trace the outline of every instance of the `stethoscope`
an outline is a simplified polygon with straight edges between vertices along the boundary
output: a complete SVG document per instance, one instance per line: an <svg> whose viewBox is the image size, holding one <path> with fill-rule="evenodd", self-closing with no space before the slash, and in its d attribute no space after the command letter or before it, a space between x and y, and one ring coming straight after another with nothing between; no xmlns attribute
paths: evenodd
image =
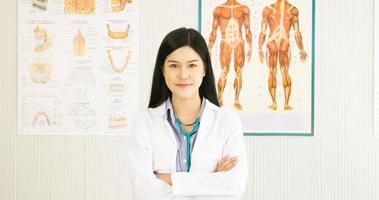
<svg viewBox="0 0 379 200"><path fill-rule="evenodd" d="M187 132L183 129L182 122L177 118L176 117L176 122L178 126L180 133L186 137L187 151L187 172L189 172L191 165L191 143L190 138L197 130L199 126L199 118L197 117L195 122L192 124L194 125L191 131ZM191 123L190 125L192 125Z"/></svg>

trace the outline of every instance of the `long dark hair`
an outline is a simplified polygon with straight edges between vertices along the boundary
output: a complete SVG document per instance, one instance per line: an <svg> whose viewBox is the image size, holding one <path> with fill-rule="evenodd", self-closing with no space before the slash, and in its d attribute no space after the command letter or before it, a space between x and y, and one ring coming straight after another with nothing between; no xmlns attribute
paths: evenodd
<svg viewBox="0 0 379 200"><path fill-rule="evenodd" d="M200 98L206 98L215 105L219 106L217 99L217 95L215 85L215 81L213 72L209 53L208 48L204 39L199 32L193 29L189 28L180 28L175 30L174 30L167 34L160 45L156 60L152 83L150 100L149 103L149 108L155 108L159 106L168 99L172 95L171 92L167 86L163 74L163 68L166 57L170 54L177 49L182 47L187 46L191 47L201 58L203 62L205 69L205 75L203 79L202 83L199 89Z"/></svg>

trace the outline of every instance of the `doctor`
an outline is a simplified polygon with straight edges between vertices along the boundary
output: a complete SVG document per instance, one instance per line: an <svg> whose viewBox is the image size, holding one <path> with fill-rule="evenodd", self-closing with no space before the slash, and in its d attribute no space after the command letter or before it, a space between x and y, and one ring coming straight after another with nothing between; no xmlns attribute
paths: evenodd
<svg viewBox="0 0 379 200"><path fill-rule="evenodd" d="M216 93L214 77L207 45L201 34L193 29L181 28L171 32L165 37L160 46L157 57L153 77L149 108L136 118L129 141L129 156L131 167L133 183L133 188L135 199L167 200L175 200L196 199L201 200L223 199L227 200L238 199L243 195L247 181L248 171L242 127L240 120L237 114L231 110L219 107Z"/></svg>

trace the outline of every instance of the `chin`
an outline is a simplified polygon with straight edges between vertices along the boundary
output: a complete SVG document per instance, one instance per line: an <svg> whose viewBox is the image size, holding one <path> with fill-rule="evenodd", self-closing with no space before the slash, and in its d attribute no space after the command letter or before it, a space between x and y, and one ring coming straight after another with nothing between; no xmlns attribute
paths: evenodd
<svg viewBox="0 0 379 200"><path fill-rule="evenodd" d="M173 94L176 98L183 99L191 99L196 97L196 93L194 92L180 92Z"/></svg>

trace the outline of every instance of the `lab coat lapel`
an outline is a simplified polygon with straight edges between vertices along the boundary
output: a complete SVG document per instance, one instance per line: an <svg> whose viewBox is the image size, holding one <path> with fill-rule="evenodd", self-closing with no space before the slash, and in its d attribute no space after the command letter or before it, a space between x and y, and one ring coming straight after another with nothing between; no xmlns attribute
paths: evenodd
<svg viewBox="0 0 379 200"><path fill-rule="evenodd" d="M157 126L163 126L160 128L163 128L163 133L162 137L167 137L167 138L169 142L164 144L166 149L168 149L167 154L168 160L173 161L169 164L171 165L168 172L172 173L176 171L176 162L177 142L175 136L175 134L167 120L167 114L166 116L167 110L166 103L161 103L163 104L158 107L150 109L151 114L155 116L158 121L156 122Z"/></svg>
<svg viewBox="0 0 379 200"><path fill-rule="evenodd" d="M202 147L202 144L209 133L210 132L214 122L215 118L215 114L218 107L217 107L213 104L207 100L201 119L200 124L195 143L193 149L193 153L192 151L193 158L196 157Z"/></svg>
<svg viewBox="0 0 379 200"><path fill-rule="evenodd" d="M173 131L166 118L167 110L166 102L164 103L163 103L158 107L150 109L150 112L154 115L155 115L159 116L159 120L162 120L163 124L163 128L167 131L164 131L169 139L172 145L170 146L174 146L176 150L176 140L175 135ZM157 123L160 124L161 124L161 122Z"/></svg>

